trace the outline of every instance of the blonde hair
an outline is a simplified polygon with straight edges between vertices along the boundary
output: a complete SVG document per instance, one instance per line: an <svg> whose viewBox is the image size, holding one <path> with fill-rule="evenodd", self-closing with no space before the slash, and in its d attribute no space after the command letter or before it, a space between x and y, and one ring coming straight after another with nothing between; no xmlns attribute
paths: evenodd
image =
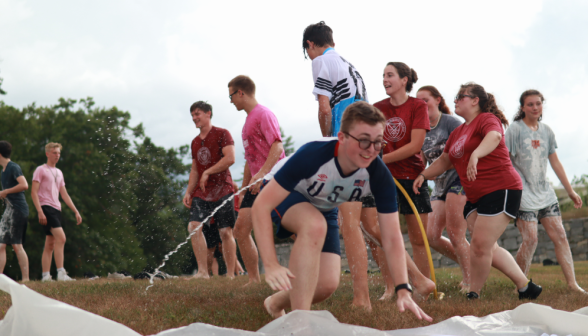
<svg viewBox="0 0 588 336"><path fill-rule="evenodd" d="M62 145L60 143L56 143L50 142L52 143L48 143L45 147L45 151L48 152L55 148L59 148L61 152L62 148Z"/></svg>

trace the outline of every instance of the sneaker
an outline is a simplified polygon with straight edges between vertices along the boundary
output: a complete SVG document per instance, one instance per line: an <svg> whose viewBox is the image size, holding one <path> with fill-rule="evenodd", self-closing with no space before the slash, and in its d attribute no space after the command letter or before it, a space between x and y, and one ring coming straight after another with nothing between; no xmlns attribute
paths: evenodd
<svg viewBox="0 0 588 336"><path fill-rule="evenodd" d="M531 299L531 300L535 299L540 295L542 291L542 287L532 282L532 278L527 285L529 287L523 292L519 291L519 298L520 300L525 299Z"/></svg>
<svg viewBox="0 0 588 336"><path fill-rule="evenodd" d="M53 280L50 274L46 274L48 275L43 276L41 281L44 282L52 282Z"/></svg>
<svg viewBox="0 0 588 336"><path fill-rule="evenodd" d="M74 281L76 280L68 276L66 271L60 271L59 273L58 271L57 280L60 281Z"/></svg>
<svg viewBox="0 0 588 336"><path fill-rule="evenodd" d="M470 292L466 294L467 299L470 300L474 300L479 299L479 295L477 293L473 292Z"/></svg>

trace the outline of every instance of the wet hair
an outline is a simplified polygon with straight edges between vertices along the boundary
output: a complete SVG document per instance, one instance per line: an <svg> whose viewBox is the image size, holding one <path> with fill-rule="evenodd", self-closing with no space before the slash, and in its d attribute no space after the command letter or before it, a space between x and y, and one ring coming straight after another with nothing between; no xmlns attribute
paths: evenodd
<svg viewBox="0 0 588 336"><path fill-rule="evenodd" d="M430 93L434 98L440 98L440 102L438 106L439 109L442 113L450 115L452 114L451 110L450 110L445 101L445 100L438 90L433 86L424 86L420 88L417 92L424 91L426 91Z"/></svg>
<svg viewBox="0 0 588 336"><path fill-rule="evenodd" d="M55 148L59 148L61 152L62 148L62 145L58 143L56 143L50 142L52 143L48 143L45 147L45 151L48 152Z"/></svg>
<svg viewBox="0 0 588 336"><path fill-rule="evenodd" d="M3 141L0 141L0 156L1 154L4 158L9 159L12 151L12 145L7 141Z"/></svg>
<svg viewBox="0 0 588 336"><path fill-rule="evenodd" d="M404 63L400 62L390 62L386 65L389 66L393 66L397 71L400 79L407 77L408 79L407 83L406 84L406 92L408 93L412 90L413 84L417 82L418 81L418 77L416 71Z"/></svg>
<svg viewBox="0 0 588 336"><path fill-rule="evenodd" d="M310 47L307 41L311 41L318 47L322 47L327 45L334 46L333 33L331 28L326 25L324 21L321 21L315 24L312 24L306 27L303 34L303 53L306 59L307 55L306 49Z"/></svg>
<svg viewBox="0 0 588 336"><path fill-rule="evenodd" d="M348 133L354 124L358 122L363 122L371 126L373 126L379 123L385 126L386 120L383 114L379 109L368 103L364 101L358 101L348 106L345 110L342 117L340 131L344 133Z"/></svg>
<svg viewBox="0 0 588 336"><path fill-rule="evenodd" d="M522 120L525 116L525 112L523 110L526 98L532 96L536 96L540 97L542 103L545 101L544 96L537 90L531 89L523 92L519 99L520 105L518 111L513 120L514 121ZM541 115L538 120L541 121L542 119L542 115Z"/></svg>
<svg viewBox="0 0 588 336"><path fill-rule="evenodd" d="M480 85L473 82L471 82L461 85L459 92L461 94L467 93L475 97L479 98L479 106L482 113L491 113L495 115L506 128L509 124L509 123L504 114L498 107L495 98L491 93L487 93L484 88Z"/></svg>
<svg viewBox="0 0 588 336"><path fill-rule="evenodd" d="M206 113L209 112L211 113L211 119L213 114L212 111L212 106L206 102L202 101L198 101L194 103L193 103L190 108L190 112L191 114L194 110L198 109Z"/></svg>
<svg viewBox="0 0 588 336"><path fill-rule="evenodd" d="M254 96L255 94L256 89L255 84L250 77L243 75L239 75L231 80L228 85L228 87L233 88L233 90L240 90L244 92L246 94L250 96Z"/></svg>

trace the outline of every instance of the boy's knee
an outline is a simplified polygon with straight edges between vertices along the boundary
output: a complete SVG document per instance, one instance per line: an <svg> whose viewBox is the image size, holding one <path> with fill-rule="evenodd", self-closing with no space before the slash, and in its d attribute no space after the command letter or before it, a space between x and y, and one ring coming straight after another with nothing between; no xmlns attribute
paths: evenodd
<svg viewBox="0 0 588 336"><path fill-rule="evenodd" d="M322 219L318 220L309 221L309 225L303 230L302 234L305 234L310 237L317 240L324 241L327 231L327 225L324 220L325 219L320 218Z"/></svg>
<svg viewBox="0 0 588 336"><path fill-rule="evenodd" d="M230 228L224 228L219 230L220 236L222 241L229 240L232 238L233 238L233 230Z"/></svg>

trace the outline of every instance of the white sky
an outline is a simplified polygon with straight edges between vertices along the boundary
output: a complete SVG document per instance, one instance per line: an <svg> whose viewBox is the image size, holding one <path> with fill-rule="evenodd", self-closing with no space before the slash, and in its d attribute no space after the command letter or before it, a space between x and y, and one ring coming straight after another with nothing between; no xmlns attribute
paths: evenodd
<svg viewBox="0 0 588 336"><path fill-rule="evenodd" d="M516 112L520 93L529 88L539 89L546 97L543 121L554 129L559 146L558 154L570 178L588 172L588 151L582 147L588 143L588 111L583 102L588 91L588 2L580 1L336 1L265 1L77 1L30 1L0 0L0 77L4 77L3 89L9 94L0 98L7 104L22 107L35 102L39 105L53 105L61 97L77 99L92 96L99 106L114 107L131 112L133 125L143 122L147 134L159 146L176 147L189 143L198 134L189 115L189 105L198 100L206 100L213 105L215 125L229 129L236 141L237 161L231 170L237 179L244 164L241 131L246 115L229 104L227 84L235 75L247 74L257 83L257 101L273 110L287 135L292 135L297 147L320 136L317 118L317 105L312 94L311 61L303 59L302 32L307 25L323 20L333 29L336 49L358 69L365 81L371 103L386 98L381 79L383 68L388 61L403 61L417 71L419 79L412 92L425 85L435 85L450 102L461 84L473 80L495 94L510 121ZM558 185L556 175L549 168L548 177Z"/></svg>

